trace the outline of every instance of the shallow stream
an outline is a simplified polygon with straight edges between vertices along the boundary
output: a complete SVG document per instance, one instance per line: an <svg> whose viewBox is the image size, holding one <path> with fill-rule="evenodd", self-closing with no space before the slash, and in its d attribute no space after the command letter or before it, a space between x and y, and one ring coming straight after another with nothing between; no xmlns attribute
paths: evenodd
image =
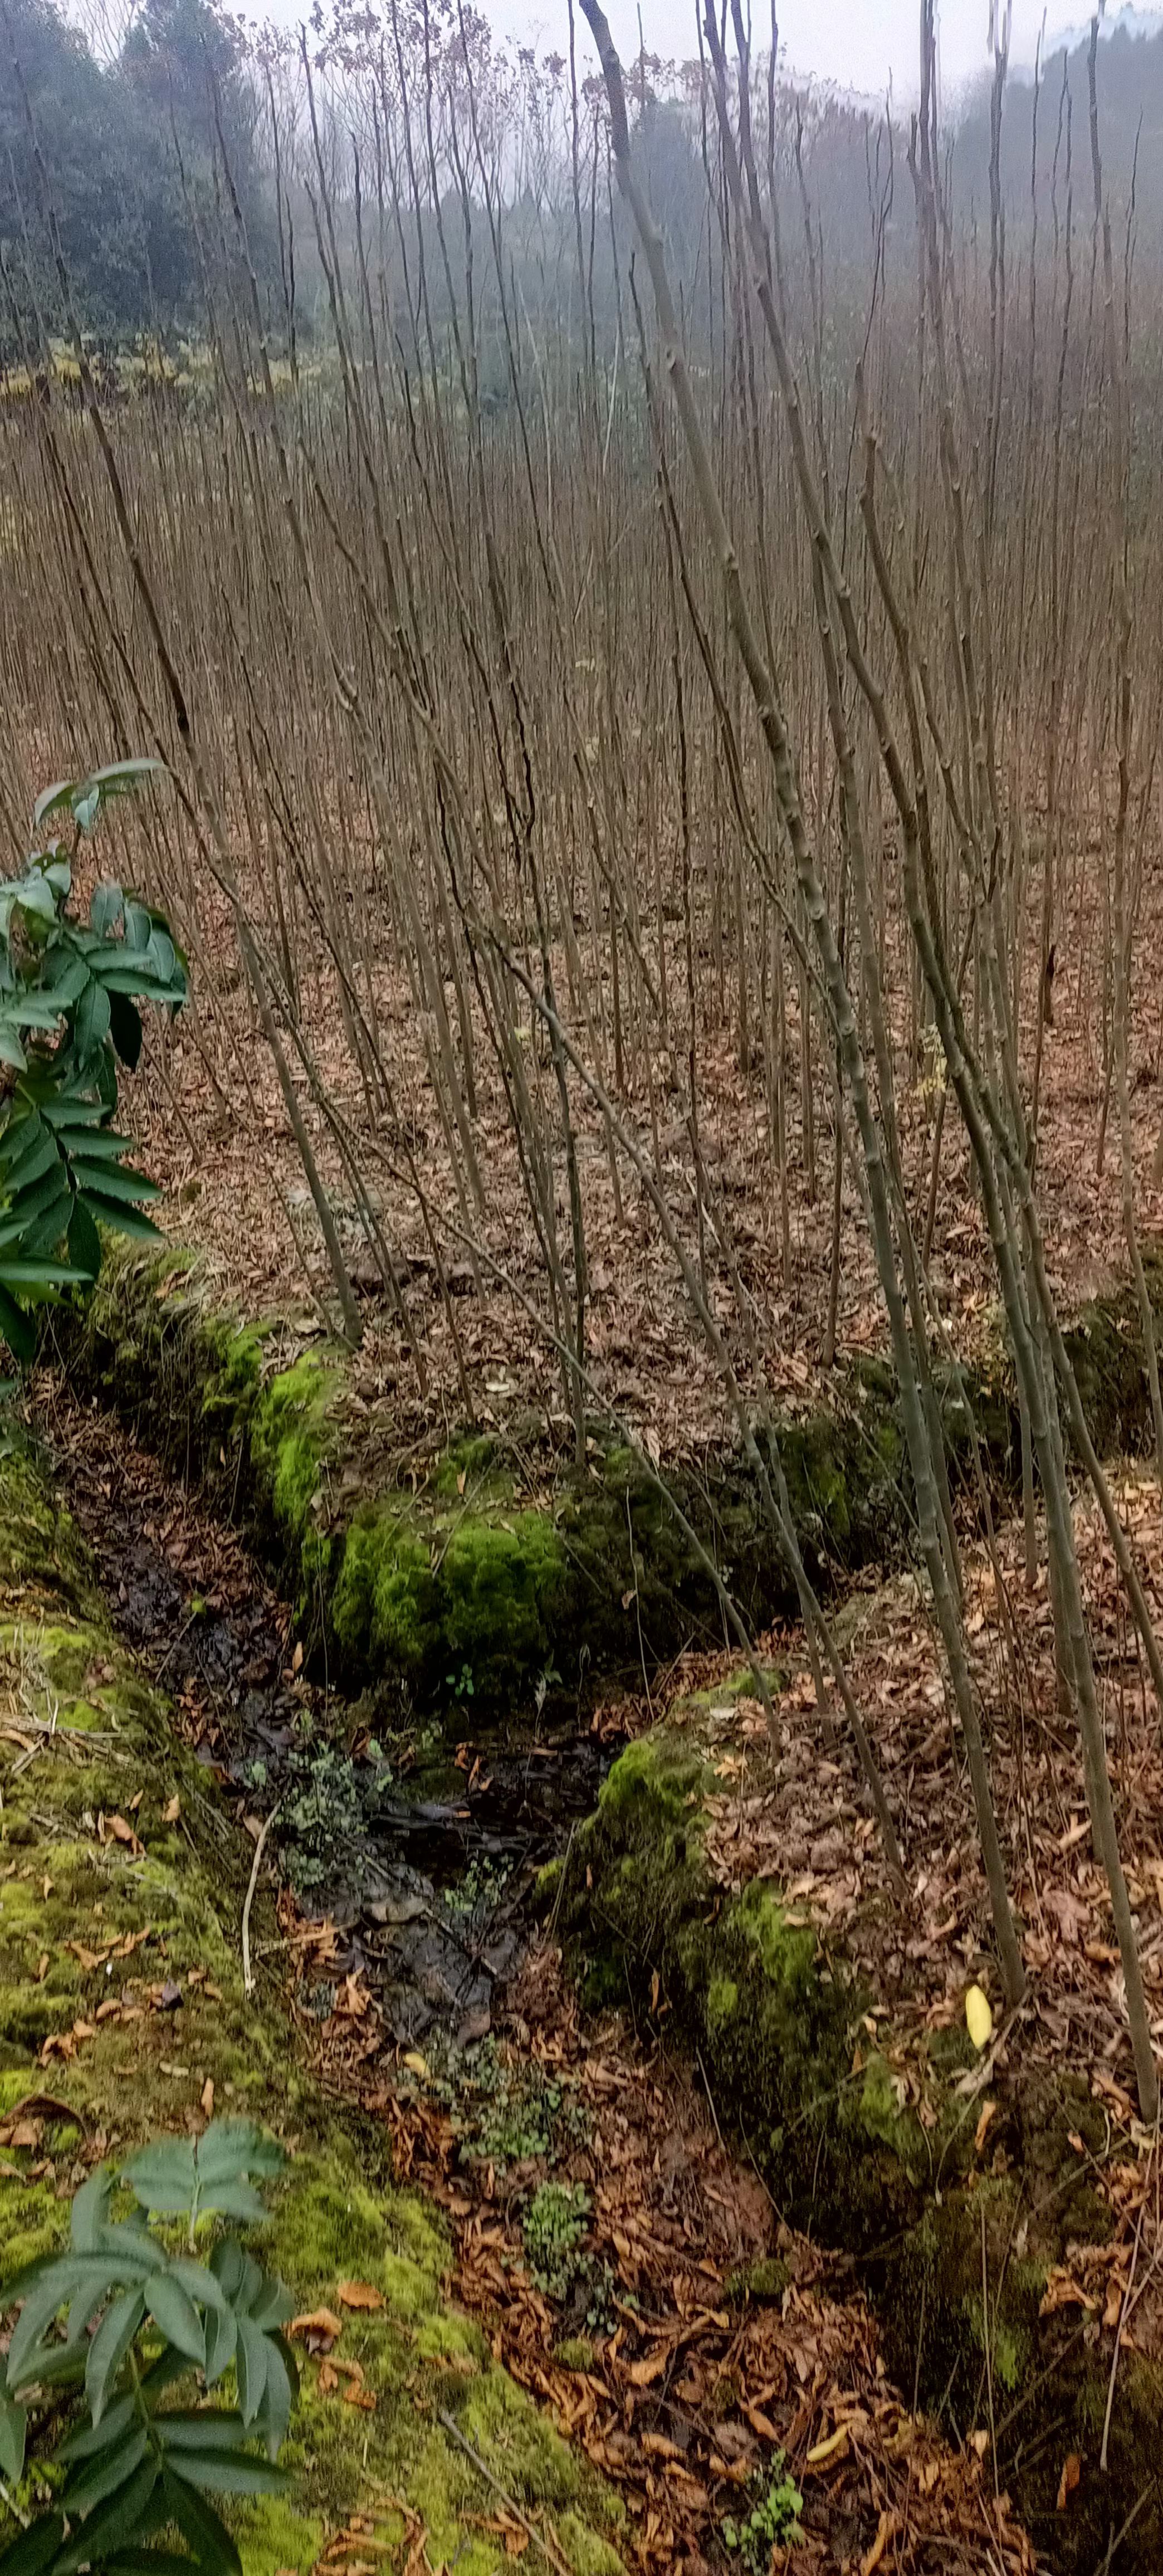
<svg viewBox="0 0 1163 2576"><path fill-rule="evenodd" d="M238 1796L253 1832L269 1815L271 1843L306 1915L336 1927L326 1979L305 1989L309 2006L325 2019L344 1977L361 1974L374 1989L391 2042L413 2049L440 2031L462 2046L485 2037L526 1952L533 1925L532 1892L540 1868L566 1848L573 1828L591 1811L619 1740L526 1713L517 1737L473 1736L471 1701L454 1704L445 1726L429 1720L404 1733L381 1729L368 1699L352 1704L295 1671L291 1613L240 1548L113 1425L57 1398L45 1428L61 1494L91 1544L119 1632L183 1710L201 1757Z"/></svg>

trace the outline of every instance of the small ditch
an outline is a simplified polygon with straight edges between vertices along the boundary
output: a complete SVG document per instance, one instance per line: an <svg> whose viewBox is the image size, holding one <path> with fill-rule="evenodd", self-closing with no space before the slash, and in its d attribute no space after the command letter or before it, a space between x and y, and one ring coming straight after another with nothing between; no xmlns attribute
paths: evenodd
<svg viewBox="0 0 1163 2576"><path fill-rule="evenodd" d="M253 1832L270 1815L270 1839L305 1916L336 1927L328 1978L302 1991L307 2007L327 2019L344 1978L361 1975L375 1993L389 2040L410 2050L441 2036L463 2048L487 2036L527 1955L534 1925L533 1890L541 1867L566 1850L573 1829L590 1813L621 1740L531 1711L514 1720L515 1736L471 1739L471 1700L455 1705L452 1724L421 1720L405 1731L378 1723L373 1693L350 1703L294 1670L293 1616L240 1544L104 1415L81 1409L55 1387L38 1425L50 1449L59 1490L93 1550L119 1633L182 1710L200 1757L237 1801Z"/></svg>

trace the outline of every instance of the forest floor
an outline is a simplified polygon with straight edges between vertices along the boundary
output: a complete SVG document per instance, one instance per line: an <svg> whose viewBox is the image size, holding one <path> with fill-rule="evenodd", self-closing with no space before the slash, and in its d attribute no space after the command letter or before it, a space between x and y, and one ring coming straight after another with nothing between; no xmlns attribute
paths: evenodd
<svg viewBox="0 0 1163 2576"><path fill-rule="evenodd" d="M378 962L372 974L382 1052L393 1077L392 1105L373 1120L346 1046L335 981L323 970L303 979L298 1002L314 1059L353 1138L408 1314L406 1329L388 1293L327 1129L299 1072L298 1101L331 1193L363 1318L355 1392L370 1410L388 1406L399 1451L466 1414L498 1429L533 1406L558 1440L567 1434L558 1359L529 1321L544 1304L544 1282L499 1073L485 1039L475 1041L475 1144L486 1197L480 1209L457 1199L412 991ZM707 1191L701 1240L678 1066L668 1045L645 1046L619 1100L655 1170L745 1376L747 1360L734 1316L736 1279L749 1300L767 1388L787 1410L814 1401L826 1379L834 1230L832 1104L815 1063L812 1156L804 1134L796 992L788 993L784 1056L786 1245L763 1040L752 1015L746 1063L740 1059L736 997L727 983L698 1031L701 1157ZM252 1317L331 1296L321 1240L272 1064L237 972L221 970L233 936L225 918L205 931L216 972L195 985L193 1013L162 1045L151 1032L146 1079L124 1095L146 1168L166 1183L161 1224L206 1256L212 1279ZM604 1401L669 1461L696 1457L731 1432L722 1386L643 1188L623 1171L616 1202L601 1119L576 1082L572 1089L589 1271L588 1362ZM1053 1024L1044 1032L1039 1129L1039 1198L1051 1281L1066 1313L1126 1278L1117 1111L1096 1032L1094 976L1103 938L1101 913L1076 893L1059 945ZM944 1119L929 1268L944 1327L964 1361L993 1346L998 1306L994 1269L960 1120ZM1137 976L1129 1061L1137 1213L1145 1242L1163 1233L1163 1190L1151 1178L1163 1107L1163 1015L1151 976ZM887 1327L849 1148L843 1153L834 1355L883 1351ZM905 1179L919 1239L924 1234L940 1096L930 1031L914 1042L901 1024L893 1069ZM1144 883L1138 939L1145 953L1163 953L1163 881ZM1036 990L1028 977L1023 994L1023 1063L1033 1062ZM450 1293L445 1301L412 1176L428 1201ZM602 988L600 942L584 941L595 990ZM548 1079L531 1040L533 1089ZM560 1172L559 1225L569 1227Z"/></svg>
<svg viewBox="0 0 1163 2576"><path fill-rule="evenodd" d="M397 2170L440 2202L453 2233L455 2294L482 2322L496 2354L625 2496L637 2563L652 2572L723 2565L723 2525L744 2521L778 2451L802 2497L802 2538L771 2563L807 2571L1029 2570L1032 2551L994 2487L988 2410L955 2450L887 2379L876 2319L850 2262L788 2226L747 2154L727 2144L703 2071L670 2042L665 2010L583 2017L553 1941L527 1931L482 2016L411 2046L397 2034L360 1895L331 1907L283 1886L278 1963L293 1983L300 2026L328 2084L389 2123ZM1007 2021L991 1976L986 1897L935 1653L912 1577L858 1589L844 1612L849 1669L895 1794L911 1889L906 1907L882 1902L889 1885L846 1742L816 1728L811 1681L794 1632L764 1640L801 1725L774 1766L759 1705L728 1682L727 1660L688 1659L655 1696L603 1702L590 1730L599 1745L708 1706L717 1774L707 1858L724 1891L777 1872L795 1913L860 1964L893 2032L889 2057L898 2096L925 2120L924 2034L961 2020L970 1981L990 1989L998 2028L963 2089L981 2175L999 2171L991 2124L1011 2064L1069 2067L1106 2124L1106 2153L1075 2143L1110 2208L1108 2241L1074 2248L1045 2294L1109 2360L1116 2401L1118 2354L1163 2347L1163 2226L1157 2141L1136 2120L1120 1973L1100 1871L1092 1859L1077 1752L1057 1719L1050 1619L1043 1591L1026 1589L1017 1522L1000 1530L995 1558L967 1549L968 1622L993 1717L992 1752L1012 1883L1029 1931L1030 1997ZM115 1615L174 1697L190 1740L236 1790L240 1827L257 1831L256 1794L240 1756L256 1680L294 1725L322 1712L329 1733L367 1756L360 1713L321 1699L297 1665L291 1621L240 1543L103 1418L58 1405L47 1418L69 1499L98 1551ZM1157 2036L1163 2037L1163 1766L1151 1697L1121 1611L1106 1535L1085 1511L1080 1520L1085 1579L1129 1876ZM1157 1485L1136 1475L1120 1488L1151 1596L1163 1604L1163 1510ZM580 2222L544 2248L529 2218L547 2181L579 2196ZM490 1787L488 1738L459 1748L463 1818ZM1060 2509L1068 2514L1077 2462L1063 2449Z"/></svg>

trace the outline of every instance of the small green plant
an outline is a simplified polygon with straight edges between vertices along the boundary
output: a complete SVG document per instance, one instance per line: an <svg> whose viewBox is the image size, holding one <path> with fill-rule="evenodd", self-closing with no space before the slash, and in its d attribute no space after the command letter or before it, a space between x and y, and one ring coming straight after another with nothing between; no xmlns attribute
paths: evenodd
<svg viewBox="0 0 1163 2576"><path fill-rule="evenodd" d="M27 2267L0 2289L0 2312L18 2306L0 2386L0 2472L13 2490L24 2474L29 2415L45 2411L56 2445L38 2464L53 2498L0 2556L0 2576L73 2576L81 2567L108 2576L243 2576L239 2553L209 2495L271 2493L287 2483L276 2462L297 2390L296 2362L281 2330L294 2306L285 2289L230 2235L219 2235L205 2263L195 2258L199 2231L224 2218L255 2221L266 2214L255 2182L280 2170L282 2149L248 2120L214 2120L198 2141L169 2138L146 2145L114 2174L102 2167L88 2178L72 2200L70 2248ZM114 2193L133 2196L128 2216L113 2218ZM231 2374L236 2402L211 2402ZM60 2438L62 2398L71 2428Z"/></svg>
<svg viewBox="0 0 1163 2576"><path fill-rule="evenodd" d="M36 1332L29 1309L93 1282L101 1268L100 1226L134 1236L156 1233L142 1203L157 1195L156 1185L125 1163L129 1142L109 1124L118 1104L119 1066L135 1069L142 1045L141 1003L180 1008L188 994L186 966L164 919L111 883L97 885L86 922L71 909L74 856L106 804L164 770L159 760L122 761L78 781L60 781L40 796L34 810L34 832L51 823L71 832L71 849L54 833L28 858L23 875L0 882L0 1065L7 1069L8 1086L0 1103L0 1335L21 1364L35 1356Z"/></svg>
<svg viewBox="0 0 1163 2576"><path fill-rule="evenodd" d="M588 2142L591 2125L588 2111L574 2090L538 2064L518 2063L500 2052L491 2037L472 2053L471 2070L461 2070L459 2081L448 2084L446 2096L459 2139L462 2160L506 2167L536 2158L549 2158Z"/></svg>
<svg viewBox="0 0 1163 2576"><path fill-rule="evenodd" d="M523 2220L523 2244L532 2282L549 2296L561 2300L566 2299L586 2260L578 2251L587 2226L591 2203L584 2187L547 2180L533 2195Z"/></svg>
<svg viewBox="0 0 1163 2576"><path fill-rule="evenodd" d="M471 1664L466 1661L461 1666L459 1672L451 1672L446 1675L446 1686L458 1703L474 1697L474 1684Z"/></svg>
<svg viewBox="0 0 1163 2576"><path fill-rule="evenodd" d="M484 1854L474 1856L461 1878L445 1897L446 1911L455 1918L474 1918L478 1913L485 1917L496 1908L511 1872L504 1862Z"/></svg>
<svg viewBox="0 0 1163 2576"><path fill-rule="evenodd" d="M751 2509L745 2520L725 2519L721 2527L724 2546L736 2555L746 2576L768 2576L774 2545L796 2542L801 2536L798 2519L804 2500L787 2469L784 2452L776 2451L767 2472L760 2472L750 2482Z"/></svg>
<svg viewBox="0 0 1163 2576"><path fill-rule="evenodd" d="M287 1791L280 1828L289 1876L299 1895L308 1895L321 1886L335 1869L339 1846L357 1847L368 1831L378 1805L393 1776L376 1743L369 1742L366 1760L358 1762L341 1746L308 1734L291 1746L286 1759Z"/></svg>

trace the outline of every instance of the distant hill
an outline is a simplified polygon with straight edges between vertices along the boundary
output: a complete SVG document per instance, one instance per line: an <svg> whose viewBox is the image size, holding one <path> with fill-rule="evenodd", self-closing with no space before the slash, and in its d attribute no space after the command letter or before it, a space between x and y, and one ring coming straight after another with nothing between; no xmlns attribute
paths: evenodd
<svg viewBox="0 0 1163 2576"><path fill-rule="evenodd" d="M1101 26L1097 68L1100 143L1105 185L1115 219L1124 220L1129 208L1133 181L1137 244L1144 253L1163 246L1163 12L1129 7ZM1059 208L1065 205L1068 102L1075 220L1088 226L1092 202L1087 69L1089 27L1057 44L1041 64L1037 95L1038 222L1049 220L1056 147ZM1035 90L1031 71L1013 68L1007 86L1002 139L1002 175L1009 227L1022 229L1030 206L1031 153ZM962 209L987 215L989 180L989 82L984 78L964 104L957 125L954 153L955 186Z"/></svg>

